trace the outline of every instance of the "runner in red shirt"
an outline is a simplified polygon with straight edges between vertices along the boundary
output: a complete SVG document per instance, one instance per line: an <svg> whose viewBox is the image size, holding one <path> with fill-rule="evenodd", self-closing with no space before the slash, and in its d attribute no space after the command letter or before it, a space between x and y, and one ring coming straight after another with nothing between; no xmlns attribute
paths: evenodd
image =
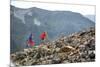
<svg viewBox="0 0 100 67"><path fill-rule="evenodd" d="M41 40L45 40L47 35L46 32L44 32L40 34L40 38Z"/></svg>

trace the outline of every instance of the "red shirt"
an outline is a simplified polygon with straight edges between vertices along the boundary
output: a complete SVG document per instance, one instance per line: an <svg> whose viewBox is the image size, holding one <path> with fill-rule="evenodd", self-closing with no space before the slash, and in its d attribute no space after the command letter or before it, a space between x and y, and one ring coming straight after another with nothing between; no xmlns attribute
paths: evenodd
<svg viewBox="0 0 100 67"><path fill-rule="evenodd" d="M46 32L44 32L40 34L40 39L43 40L46 38Z"/></svg>

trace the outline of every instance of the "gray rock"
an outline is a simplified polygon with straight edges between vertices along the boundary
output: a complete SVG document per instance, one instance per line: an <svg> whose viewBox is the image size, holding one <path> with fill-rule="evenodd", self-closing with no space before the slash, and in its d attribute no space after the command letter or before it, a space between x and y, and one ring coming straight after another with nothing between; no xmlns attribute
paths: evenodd
<svg viewBox="0 0 100 67"><path fill-rule="evenodd" d="M90 60L91 59L95 59L95 53L93 52L92 51L89 55Z"/></svg>

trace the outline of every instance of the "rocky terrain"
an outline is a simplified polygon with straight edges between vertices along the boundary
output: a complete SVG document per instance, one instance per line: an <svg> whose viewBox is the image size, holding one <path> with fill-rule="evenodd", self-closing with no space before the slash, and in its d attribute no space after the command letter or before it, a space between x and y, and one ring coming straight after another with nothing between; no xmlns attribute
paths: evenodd
<svg viewBox="0 0 100 67"><path fill-rule="evenodd" d="M68 36L62 36L58 38L60 39L55 39L57 40L51 42L47 42L44 44L40 46L35 46L37 47L25 49L21 51L13 53L12 55L11 53L11 59L14 64L20 66L18 65L22 66L37 65L52 64L70 63L86 62L94 62L95 60L95 28L93 27L90 28L85 30L77 33L74 33Z"/></svg>

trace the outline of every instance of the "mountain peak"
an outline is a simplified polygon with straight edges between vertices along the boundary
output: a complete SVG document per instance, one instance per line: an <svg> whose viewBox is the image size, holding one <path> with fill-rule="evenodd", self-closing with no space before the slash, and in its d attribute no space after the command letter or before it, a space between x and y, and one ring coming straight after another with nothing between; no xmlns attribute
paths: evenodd
<svg viewBox="0 0 100 67"><path fill-rule="evenodd" d="M67 35L69 35L69 34L83 30L84 28L88 28L92 26L95 26L95 23L94 23L80 14L81 13L77 13L69 11L50 11L42 9L35 7L27 9L17 8L13 6L11 8L11 30L12 34L10 35L13 35L11 39L12 43L11 41L11 47L13 52L18 50L23 48L27 48L25 47L26 43L25 42L30 32L33 32L36 36L34 38L34 42L35 40L36 44L39 44L41 42L39 38L38 37L40 33L41 35L41 32L46 31L47 31L50 39L51 40L55 39L60 36L61 33L63 33ZM22 36L23 34L23 38L19 40L19 37ZM17 44L21 44L21 46L20 46ZM16 46L20 48L18 49L16 47ZM25 32L24 34L22 33Z"/></svg>

